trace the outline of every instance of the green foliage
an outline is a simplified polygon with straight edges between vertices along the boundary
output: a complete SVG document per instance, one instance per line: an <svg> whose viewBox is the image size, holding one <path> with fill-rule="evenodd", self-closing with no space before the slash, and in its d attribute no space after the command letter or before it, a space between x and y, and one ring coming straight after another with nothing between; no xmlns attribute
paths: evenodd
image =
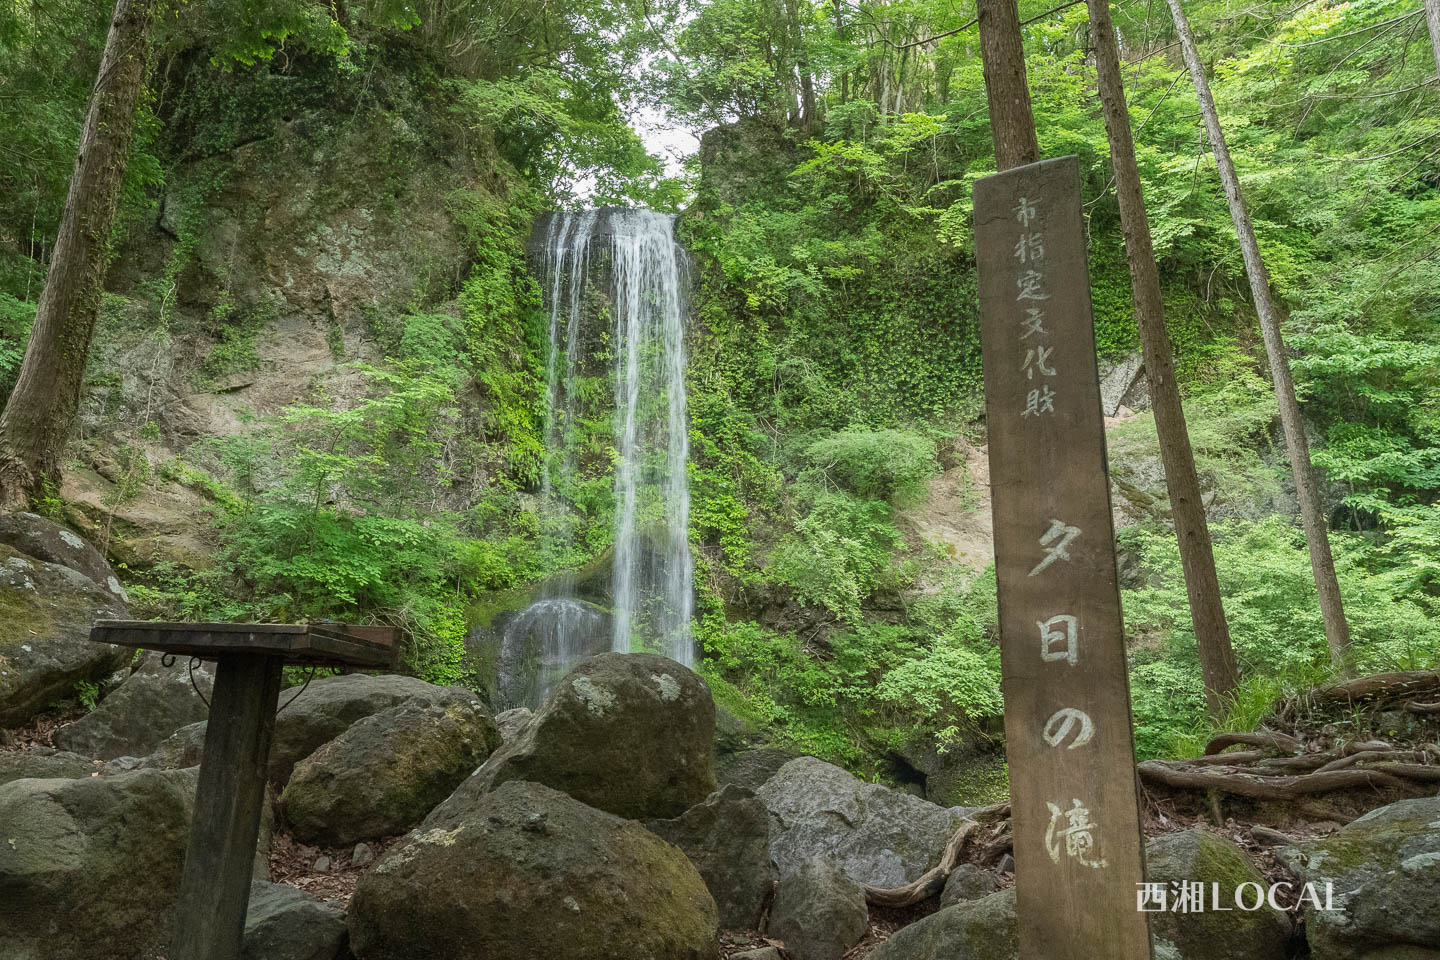
<svg viewBox="0 0 1440 960"><path fill-rule="evenodd" d="M867 499L885 500L895 503L910 503L920 498L926 481L936 470L934 444L927 438L912 432L892 429L879 431L846 430L816 441L806 448L805 455L815 467L850 492Z"/></svg>
<svg viewBox="0 0 1440 960"><path fill-rule="evenodd" d="M901 545L901 536L890 522L888 506L882 502L856 499L839 493L823 493L816 496L809 512L795 523L795 533L781 540L766 571L775 582L790 587L802 602L829 610L834 616L854 626L864 620L860 603L882 588L900 586L896 579L904 574L892 565L892 552Z"/></svg>
<svg viewBox="0 0 1440 960"><path fill-rule="evenodd" d="M75 696L87 711L93 711L98 704L100 691L98 683L90 681L79 681L75 687Z"/></svg>

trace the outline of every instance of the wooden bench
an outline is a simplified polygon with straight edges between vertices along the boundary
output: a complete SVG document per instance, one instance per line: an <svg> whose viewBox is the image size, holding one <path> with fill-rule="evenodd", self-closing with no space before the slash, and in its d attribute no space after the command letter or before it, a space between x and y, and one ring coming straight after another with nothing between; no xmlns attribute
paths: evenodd
<svg viewBox="0 0 1440 960"><path fill-rule="evenodd" d="M286 624L189 623L101 620L93 625L90 640L217 662L190 837L176 908L169 960L239 960L264 797L269 754L274 732L284 665L391 669L396 655L395 629L338 623Z"/></svg>

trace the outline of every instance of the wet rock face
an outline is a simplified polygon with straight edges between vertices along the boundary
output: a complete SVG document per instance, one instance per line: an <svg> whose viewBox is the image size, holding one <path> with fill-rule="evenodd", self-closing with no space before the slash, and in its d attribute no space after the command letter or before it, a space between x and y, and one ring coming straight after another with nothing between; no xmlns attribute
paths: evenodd
<svg viewBox="0 0 1440 960"><path fill-rule="evenodd" d="M646 821L646 828L681 849L696 867L717 905L721 929L734 930L757 929L772 891L775 871L769 853L770 825L767 810L751 791L734 785L727 785L676 819Z"/></svg>
<svg viewBox="0 0 1440 960"><path fill-rule="evenodd" d="M1325 838L1277 851L1277 856L1302 880L1316 883L1324 907L1326 882L1332 884L1334 910L1317 909L1313 902L1305 902L1305 933L1315 960L1440 960L1440 797L1406 800L1373 810Z"/></svg>
<svg viewBox="0 0 1440 960"><path fill-rule="evenodd" d="M594 960L598 957L709 960L716 954L717 910L698 873L681 852L637 824L595 809L538 783L510 782L474 798L456 795L436 809L407 842L393 849L359 881L348 914L351 948L359 960L410 960L421 957L491 960Z"/></svg>
<svg viewBox="0 0 1440 960"><path fill-rule="evenodd" d="M485 709L474 696L454 689L430 702L415 698L360 720L296 765L280 803L296 838L304 842L335 846L402 833L418 823L480 765L500 743L499 733Z"/></svg>
<svg viewBox="0 0 1440 960"><path fill-rule="evenodd" d="M54 739L58 746L78 754L103 760L125 756L138 757L148 755L180 728L205 719L209 713L206 703L213 687L213 665L201 662L191 670L188 658L177 658L167 668L160 654L152 652L145 655L137 669L103 699L95 710L57 731Z"/></svg>
<svg viewBox="0 0 1440 960"><path fill-rule="evenodd" d="M96 619L125 619L128 615L123 596L74 568L43 559L0 541L0 617L6 625L0 633L0 727L18 727L54 703L74 694L79 683L101 683L130 661L132 649L89 641L90 628ZM87 544L81 559L95 553ZM57 543L60 533L79 538L57 527ZM29 543L29 538L15 536L11 537Z"/></svg>
<svg viewBox="0 0 1440 960"><path fill-rule="evenodd" d="M714 791L714 707L709 690L697 675L674 661L656 655L606 653L583 662L567 675L552 698L515 739L505 743L455 793L471 802L509 780L528 780L561 790L589 805L631 819L678 817Z"/></svg>
<svg viewBox="0 0 1440 960"><path fill-rule="evenodd" d="M917 797L876 784L865 783L840 768L811 757L803 757L787 763L756 792L771 814L771 854L783 876L813 856L835 861L855 882L881 887L897 887L913 881L939 862L943 849L967 811L963 808L942 808Z"/></svg>
<svg viewBox="0 0 1440 960"><path fill-rule="evenodd" d="M19 780L0 786L0 876L0 956L56 960L85 960L101 955L118 960L147 956L146 949L166 936L180 877L193 802L194 775L186 772L140 771L121 775L70 780Z"/></svg>

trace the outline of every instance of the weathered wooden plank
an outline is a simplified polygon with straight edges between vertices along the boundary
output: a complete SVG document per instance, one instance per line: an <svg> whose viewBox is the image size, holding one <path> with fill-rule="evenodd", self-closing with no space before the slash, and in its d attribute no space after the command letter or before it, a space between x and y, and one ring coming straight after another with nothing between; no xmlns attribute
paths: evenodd
<svg viewBox="0 0 1440 960"><path fill-rule="evenodd" d="M1137 911L1137 884L1143 880L1143 850L1087 267L1078 163L1070 157L1023 166L978 181L974 193L983 357L1001 635L1007 757L1010 773L1021 956L1038 960L1140 960L1152 956L1146 915Z"/></svg>
<svg viewBox="0 0 1440 960"><path fill-rule="evenodd" d="M307 663L378 668L392 666L396 652L393 628L373 627L354 627L344 624L306 625L282 624L214 624L154 623L143 621L97 621L90 634L93 641L152 649L180 655L213 659L225 653L264 653L282 658L289 663Z"/></svg>
<svg viewBox="0 0 1440 960"><path fill-rule="evenodd" d="M254 654L226 654L219 659L189 842L177 905L170 960L235 960L239 958L264 795L268 757L273 736L283 661L277 657Z"/></svg>

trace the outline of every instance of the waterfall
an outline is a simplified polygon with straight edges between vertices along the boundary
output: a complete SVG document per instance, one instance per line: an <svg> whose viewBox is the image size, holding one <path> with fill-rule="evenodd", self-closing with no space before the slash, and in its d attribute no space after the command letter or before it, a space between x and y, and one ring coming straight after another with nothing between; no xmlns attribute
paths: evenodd
<svg viewBox="0 0 1440 960"><path fill-rule="evenodd" d="M542 549L549 563L573 564L578 555L575 491L599 478L596 465L613 459L614 543L607 590L578 582L574 573L550 577L526 609L507 615L499 629L499 700L502 705L539 705L573 664L604 649L656 651L691 667L695 661L691 631L693 563L688 544L689 506L684 336L688 283L687 259L675 241L673 217L641 209L554 213L534 238L548 314L549 353L546 360L545 465L540 482L539 508ZM606 415L595 398L602 372L613 387L613 454L595 450L594 424ZM608 354L611 366L607 372L599 360Z"/></svg>
<svg viewBox="0 0 1440 960"><path fill-rule="evenodd" d="M686 466L688 458L684 341L686 264L673 236L673 217L643 210L624 210L611 214L615 306L616 498L613 622L614 650L628 651L637 635L687 667L695 664L689 623L693 612L693 563L688 544L689 500Z"/></svg>

